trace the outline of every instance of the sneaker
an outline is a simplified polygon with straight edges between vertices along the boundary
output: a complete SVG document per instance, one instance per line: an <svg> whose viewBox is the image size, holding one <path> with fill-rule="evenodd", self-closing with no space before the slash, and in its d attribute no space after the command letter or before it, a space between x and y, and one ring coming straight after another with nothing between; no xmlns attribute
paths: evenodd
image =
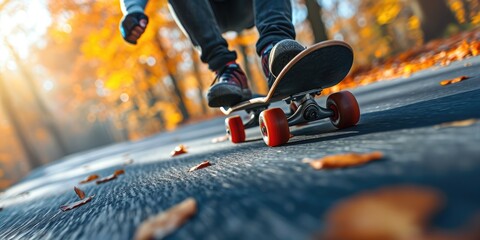
<svg viewBox="0 0 480 240"><path fill-rule="evenodd" d="M264 49L262 53L262 68L266 77L268 81L268 87L270 88L273 84L276 78L283 68L297 55L306 48L294 40L287 39L279 42L275 44L271 44Z"/></svg>
<svg viewBox="0 0 480 240"><path fill-rule="evenodd" d="M238 64L234 63L228 64L220 70L216 72L216 77L212 85L209 89L207 93L207 99L209 107L229 107L234 105L242 101L248 100L253 96L248 86L247 78L245 74Z"/></svg>

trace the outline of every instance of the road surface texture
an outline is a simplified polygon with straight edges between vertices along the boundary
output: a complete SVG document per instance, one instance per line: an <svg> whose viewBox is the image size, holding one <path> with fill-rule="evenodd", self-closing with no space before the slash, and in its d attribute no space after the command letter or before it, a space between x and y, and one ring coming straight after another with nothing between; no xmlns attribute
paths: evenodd
<svg viewBox="0 0 480 240"><path fill-rule="evenodd" d="M224 134L224 118L183 127L173 132L163 133L141 141L118 144L72 155L38 169L0 196L0 239L131 239L140 222L191 196L198 201L198 213L167 239L308 239L324 227L326 213L335 203L366 190L406 184L432 187L442 192L447 200L446 207L434 218L433 227L450 230L461 226L480 211L480 121L468 127L439 128L437 124L473 118L480 119L480 57L454 63L447 67L437 67L413 74L411 77L375 83L352 91L358 99L362 112L359 125L345 130L335 130L328 120L290 129L295 136L284 146L270 148L265 145L257 129L249 129L247 143L234 145L229 142L211 143L211 139ZM318 171L301 162L303 158L320 158L330 153L382 151L386 156L384 160L357 167L338 170ZM72 186L79 186L89 195L96 194L92 201L74 210L63 212L58 208L63 204L77 200ZM93 173L106 176L123 167L126 172L113 181L98 185L91 183L79 185L79 181ZM179 144L187 144L189 153L172 158L169 153ZM472 78L462 82L442 87L440 81L466 75ZM213 166L189 173L188 169L207 159ZM127 159L133 159L134 163L123 166ZM326 98L319 98L322 105Z"/></svg>

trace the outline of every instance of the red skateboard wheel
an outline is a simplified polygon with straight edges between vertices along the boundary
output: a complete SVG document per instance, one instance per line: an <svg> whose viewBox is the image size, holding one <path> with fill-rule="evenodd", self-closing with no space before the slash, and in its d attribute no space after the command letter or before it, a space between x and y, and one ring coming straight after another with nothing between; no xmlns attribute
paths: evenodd
<svg viewBox="0 0 480 240"><path fill-rule="evenodd" d="M360 118L360 111L358 103L356 99L353 94L347 91L342 91L330 95L327 99L327 103L326 104L328 109L332 110L334 115L330 117L330 119L333 125L338 128L341 129L353 126L357 124Z"/></svg>
<svg viewBox="0 0 480 240"><path fill-rule="evenodd" d="M259 118L260 129L263 137L264 142L269 146L272 147L278 146L287 143L290 137L289 125L285 113L279 108L273 108L261 112Z"/></svg>
<svg viewBox="0 0 480 240"><path fill-rule="evenodd" d="M245 129L243 123L243 122L240 116L233 116L225 119L225 123L226 129L229 139L232 143L240 143L245 142L246 137L245 133Z"/></svg>

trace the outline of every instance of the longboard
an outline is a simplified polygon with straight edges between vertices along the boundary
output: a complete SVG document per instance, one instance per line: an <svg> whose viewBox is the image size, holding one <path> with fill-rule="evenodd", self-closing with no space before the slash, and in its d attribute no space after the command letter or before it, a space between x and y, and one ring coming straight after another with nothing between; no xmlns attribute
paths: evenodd
<svg viewBox="0 0 480 240"><path fill-rule="evenodd" d="M272 102L280 101L295 95L312 92L316 90L320 91L323 89L336 85L344 79L350 70L353 63L353 50L348 44L342 41L330 40L315 44L307 48L292 59L283 69L278 75L268 93L265 97L257 97L237 104L228 108L221 107L220 109L225 115L229 115L234 112L242 110L246 110L264 107Z"/></svg>

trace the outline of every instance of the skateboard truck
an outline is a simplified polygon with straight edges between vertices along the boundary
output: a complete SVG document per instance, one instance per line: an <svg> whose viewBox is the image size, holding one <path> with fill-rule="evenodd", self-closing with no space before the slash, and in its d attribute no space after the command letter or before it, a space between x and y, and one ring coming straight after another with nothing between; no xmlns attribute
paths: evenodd
<svg viewBox="0 0 480 240"><path fill-rule="evenodd" d="M330 117L334 115L333 111L329 109L323 108L316 102L311 94L305 94L301 100L296 111L288 118L288 126L292 126L310 122ZM291 102L294 99L290 99Z"/></svg>
<svg viewBox="0 0 480 240"><path fill-rule="evenodd" d="M246 129L255 127L259 125L259 119L260 113L268 108L269 104L267 105L247 110L246 112L250 115L248 115L248 120L243 124L245 128Z"/></svg>

